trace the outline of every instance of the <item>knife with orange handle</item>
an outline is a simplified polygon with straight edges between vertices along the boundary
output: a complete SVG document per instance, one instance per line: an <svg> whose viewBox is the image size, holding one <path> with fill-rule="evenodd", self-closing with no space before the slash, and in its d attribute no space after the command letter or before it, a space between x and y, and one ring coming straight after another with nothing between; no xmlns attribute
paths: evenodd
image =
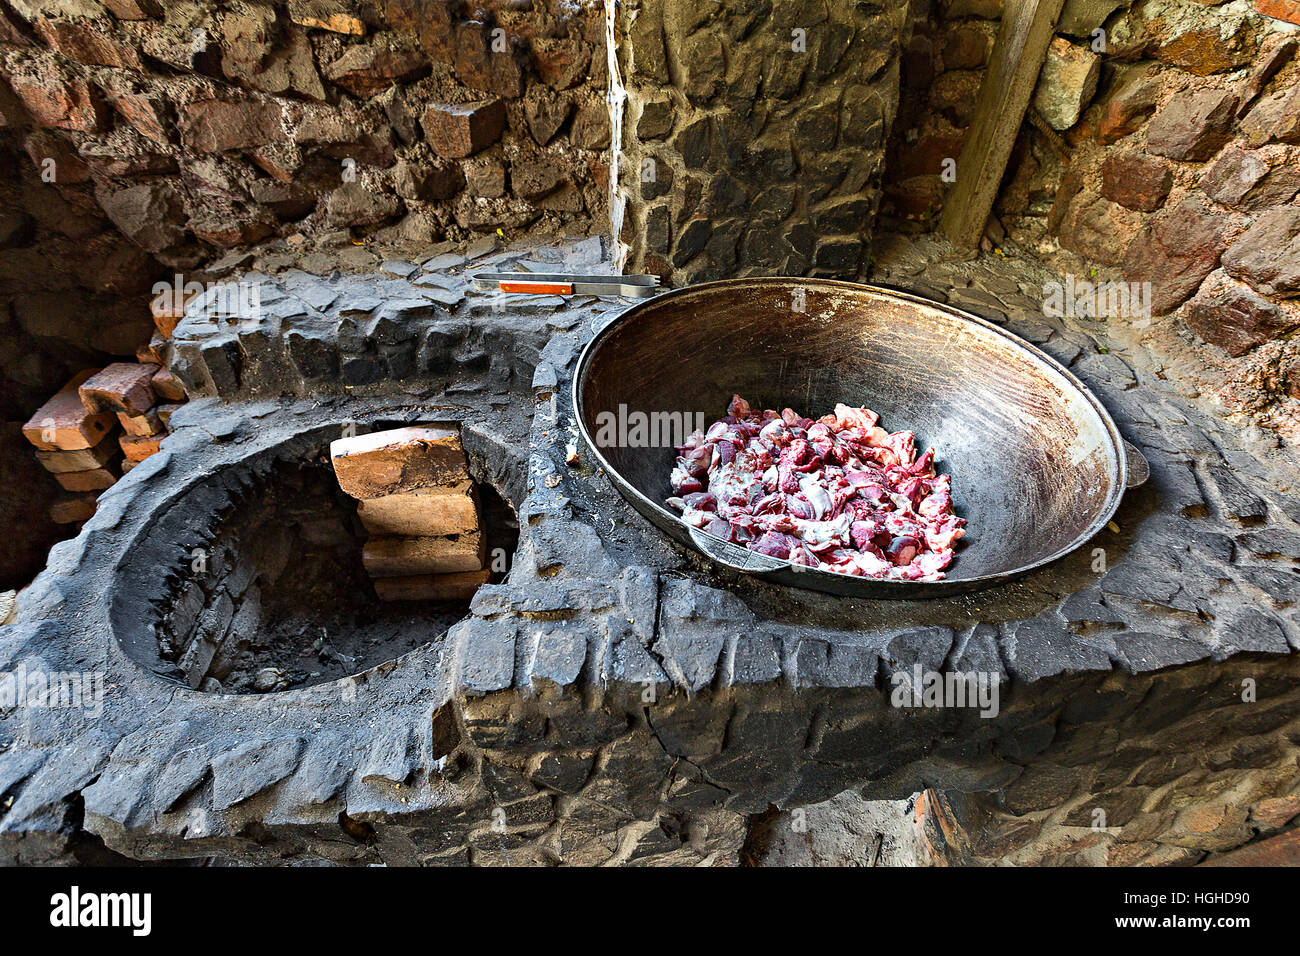
<svg viewBox="0 0 1300 956"><path fill-rule="evenodd" d="M478 291L550 295L575 295L619 296L634 298L650 297L660 291L660 278L654 275L588 275L533 273L478 273L471 277L474 289Z"/></svg>

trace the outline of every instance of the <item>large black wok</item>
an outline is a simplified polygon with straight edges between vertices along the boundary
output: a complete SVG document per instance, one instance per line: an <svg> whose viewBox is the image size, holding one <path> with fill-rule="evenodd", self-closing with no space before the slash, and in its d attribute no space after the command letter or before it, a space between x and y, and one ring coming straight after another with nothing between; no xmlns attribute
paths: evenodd
<svg viewBox="0 0 1300 956"><path fill-rule="evenodd" d="M1123 441L1103 406L1071 373L1033 346L985 321L935 303L891 290L828 280L771 278L718 281L669 292L629 308L592 338L580 359L574 384L575 409L584 440L632 506L666 533L720 563L780 583L839 594L883 598L932 597L989 587L1056 560L1083 544L1110 520L1133 473L1135 485L1145 477L1145 461ZM647 448L642 441L610 440L602 411L633 423L638 413L703 412L706 425L723 415L733 392L760 408L792 408L813 418L832 411L836 402L872 407L888 430L912 429L919 449L934 445L939 470L951 473L955 509L968 520L967 533L944 580L934 583L883 581L803 568L732 545L685 525L665 504L675 452L669 443Z"/></svg>

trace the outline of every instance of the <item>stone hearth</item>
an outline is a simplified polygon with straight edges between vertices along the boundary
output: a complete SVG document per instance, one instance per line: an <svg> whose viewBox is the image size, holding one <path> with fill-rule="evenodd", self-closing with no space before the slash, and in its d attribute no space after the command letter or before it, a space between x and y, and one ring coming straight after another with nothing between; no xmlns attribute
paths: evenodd
<svg viewBox="0 0 1300 956"><path fill-rule="evenodd" d="M1158 362L1089 320L1044 317L1040 271L992 257L957 263L936 243L893 238L882 244L875 277L976 312L1037 344L1085 380L1151 462L1152 481L1127 495L1112 527L1071 557L1008 586L946 600L890 603L837 599L729 575L676 548L627 507L601 472L564 461L573 430L569 375L582 344L626 302L489 296L467 292L465 273L479 269L605 268L601 242L485 254L368 276L260 276L263 322L232 324L196 305L175 335L173 367L198 397L177 412L165 446L112 487L78 537L54 547L47 570L20 597L17 623L0 629L0 657L32 672L104 671L104 715L27 707L0 714L0 846L7 861L67 861L97 840L132 858L415 863L733 863L787 812L854 788L871 800L902 800L925 788L984 794L994 811L984 850L1041 857L1040 833L1091 840L1083 851L1133 862L1202 857L1250 840L1252 806L1292 794L1300 732L1300 517L1293 469L1264 441L1210 416ZM158 622L191 575L194 542L272 462L307 455L333 430L433 418L459 420L474 472L518 512L519 540L507 577L480 589L460 621L408 620L424 634L415 650L349 676L275 693L237 695L196 691L158 665ZM998 673L999 712L891 706L891 676L922 669ZM1206 805L1228 808L1207 824Z"/></svg>

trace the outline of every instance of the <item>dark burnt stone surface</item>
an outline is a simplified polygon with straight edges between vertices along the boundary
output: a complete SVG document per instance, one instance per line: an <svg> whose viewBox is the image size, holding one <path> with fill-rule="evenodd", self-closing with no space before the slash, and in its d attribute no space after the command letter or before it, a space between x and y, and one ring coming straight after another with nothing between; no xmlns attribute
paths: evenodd
<svg viewBox="0 0 1300 956"><path fill-rule="evenodd" d="M8 860L59 860L81 829L131 857L410 863L734 863L751 814L824 800L852 786L876 798L901 798L924 786L994 792L1012 816L1127 786L1162 755L1252 738L1276 762L1300 712L1297 521L1289 464L1193 406L1144 357L1110 348L1097 323L1051 319L1017 283L991 279L969 286L924 267L909 277L945 285L923 290L996 320L1055 354L1098 392L1125 434L1151 459L1152 481L1127 497L1111 529L1060 563L1004 588L933 602L867 602L799 592L729 575L668 543L624 504L603 473L564 461L575 432L567 394L581 344L624 303L479 297L441 265L429 279L277 279L283 297L264 299L267 341L235 343L241 371L222 385L207 359L214 339L188 318L177 338L195 345L189 377L221 392L178 411L164 448L113 487L79 537L54 548L47 571L21 596L19 622L0 629L0 658L29 671L101 671L107 675L103 713L22 707L0 715L0 847ZM462 419L469 452L520 512L520 543L507 581L480 589L468 617L404 657L340 681L264 696L208 695L160 678L138 663L157 639L143 624L173 598L186 541L144 532L176 518L171 508L225 508L253 462L349 422L417 420L434 412ZM999 711L892 706L893 674L923 670L991 672L1001 677ZM308 330L320 341L316 361L373 362L373 382L317 389L309 377L263 358ZM530 253L532 259L592 269L590 246ZM391 378L421 352L453 359ZM475 264L510 269L524 254L499 253ZM385 332L384 312L408 301L411 312ZM447 292L426 315L421 288Z"/></svg>

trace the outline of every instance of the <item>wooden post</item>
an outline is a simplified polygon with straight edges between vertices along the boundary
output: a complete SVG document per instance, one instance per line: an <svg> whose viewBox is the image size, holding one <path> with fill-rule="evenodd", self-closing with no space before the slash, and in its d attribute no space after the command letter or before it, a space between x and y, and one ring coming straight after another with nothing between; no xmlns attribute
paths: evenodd
<svg viewBox="0 0 1300 956"><path fill-rule="evenodd" d="M1008 161L1032 94L1064 0L1006 0L1001 24L978 95L973 120L967 132L957 164L955 184L945 200L939 223L940 232L957 247L974 248L980 242Z"/></svg>

